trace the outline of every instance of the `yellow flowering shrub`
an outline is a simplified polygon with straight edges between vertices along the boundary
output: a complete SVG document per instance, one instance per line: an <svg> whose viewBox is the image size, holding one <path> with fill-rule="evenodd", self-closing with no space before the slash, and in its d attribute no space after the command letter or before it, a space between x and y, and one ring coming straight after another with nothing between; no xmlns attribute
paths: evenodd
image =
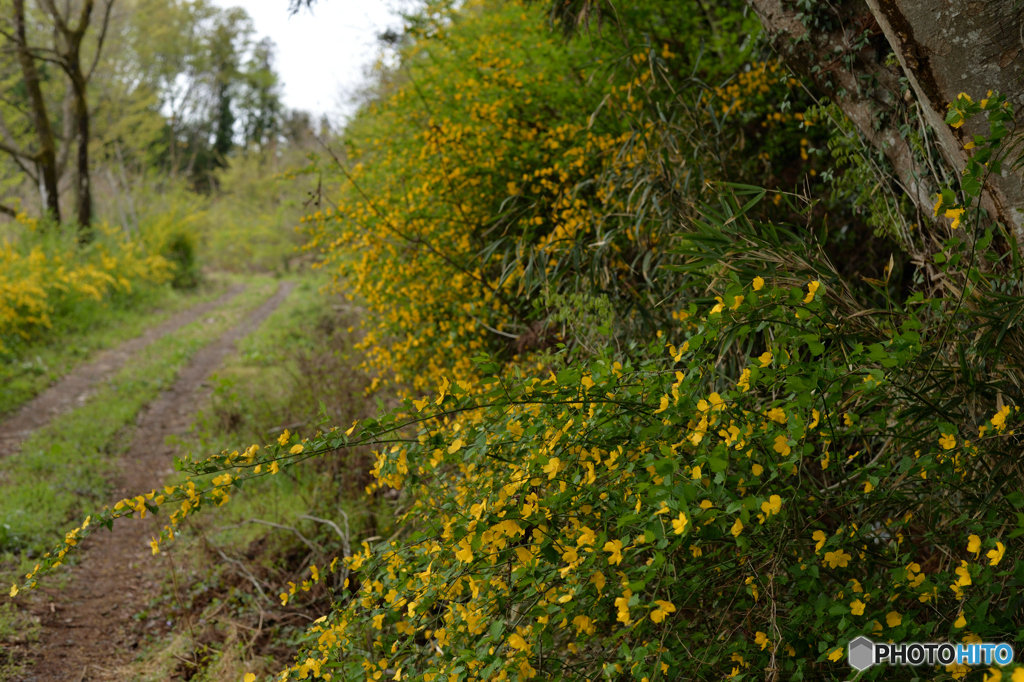
<svg viewBox="0 0 1024 682"><path fill-rule="evenodd" d="M84 247L65 242L58 236L37 234L28 218L21 217L25 233L21 239L0 239L0 353L10 352L21 343L45 334L62 315L81 300L102 301L116 295L131 293L135 286L164 283L171 278L171 266L162 256L146 254L138 243L124 241L119 232L103 226L98 229L99 236L94 244Z"/></svg>
<svg viewBox="0 0 1024 682"><path fill-rule="evenodd" d="M382 75L378 95L345 130L343 156L322 170L340 186L326 193L334 205L307 216L308 249L320 251L344 291L363 299L372 313L364 344L370 368L381 378L422 390L448 369L466 378L475 374L471 357L485 350L506 360L572 340L553 317L572 300L609 299L620 328L654 330L670 313L650 304L670 294L675 282L660 269L691 211L661 204L664 192L674 199L699 195L719 162L696 127L707 117L664 119L658 108L679 95L668 85L669 76L694 70L715 79L742 62L746 54L734 48L729 62L690 63L707 29L682 7L661 18L665 25L623 55L616 35L566 43L551 32L535 7L478 0L455 9L438 2L409 31L410 41L399 53L400 66ZM722 22L740 32L750 29L748 18L722 10ZM662 12L656 3L639 3L627 10L649 18Z"/></svg>
<svg viewBox="0 0 1024 682"><path fill-rule="evenodd" d="M711 289L722 302L687 306L691 328L658 338L626 360L606 352L542 376L505 371L481 353L475 360L477 381L447 374L430 390L378 416L301 441L287 433L271 444L181 464L192 476L183 483L123 501L77 528L25 578L28 585L63 561L85 535L119 517L169 510L164 532L151 543L156 553L191 513L228 502L233 491L311 457L369 443L375 446L374 488L389 489L405 509L398 536L310 568L307 581L282 588L282 605L300 597L311 585L338 577L331 610L311 625L285 678L460 680L730 677L767 669L786 675L845 675L845 643L860 635L897 641L1007 641L1015 634L1024 496L999 473L1016 468L1019 407L963 400L968 377L982 376L981 365L932 367L944 337L933 333L933 308L956 335L984 344L975 314L948 300L925 301L922 294L853 316L844 281L797 234L749 221L742 210L763 198L763 192L707 207L707 232L682 254L693 274L726 263L731 273L713 283L699 276L692 286ZM770 257L781 248L804 267L786 268ZM909 680L915 669L889 667L885 675ZM977 293L981 301L999 300L998 286ZM1010 384L997 372L984 375L1008 391Z"/></svg>
<svg viewBox="0 0 1024 682"><path fill-rule="evenodd" d="M121 517L168 511L154 554L194 512L228 503L234 491L310 458L357 446L375 447L370 494L386 493L403 512L393 536L310 567L308 580L280 588L284 606L330 576L332 607L302 636L296 658L279 679L476 680L725 679L766 674L769 680L846 677L845 646L859 635L894 641L1009 641L1019 635L1024 497L1019 489L1019 364L1022 266L1011 234L982 224L976 205L986 172L993 169L1011 112L996 95L988 112L992 134L981 140L959 188L945 188L934 209L956 223L933 265L951 287L948 296L921 278L903 295L881 280L848 280L833 267L813 231L753 218L773 214L762 188L720 183L710 192L678 195L665 215L630 197L672 176L646 172L682 158L647 153L680 129L650 121L621 129L598 116L586 125L571 118L586 110L588 92L545 87L551 74L535 67L546 36L520 30L521 8L468 3L465 13L424 21L389 90L344 152L342 202L308 220L315 248L377 315L365 344L372 365L410 388L396 409L301 441L285 431L276 442L179 464L190 475L183 483L124 500L76 529L25 578L27 586L62 562L86 534ZM632 291L615 299L624 346L557 345L543 365L509 362L508 336L543 338L550 321L573 322L535 309L583 282ZM643 111L650 100L629 100L650 81L632 70L599 98L617 114ZM766 69L707 100L759 96ZM978 105L960 99L951 107L951 125L982 112ZM868 673L910 680L921 671L892 667ZM555 111L549 118L523 115L529 99ZM642 302L652 334L633 323ZM965 668L936 671L937 679L964 677ZM1013 247L1003 255L992 247L997 234ZM501 34L502 51L486 39ZM623 59L642 63L640 50Z"/></svg>

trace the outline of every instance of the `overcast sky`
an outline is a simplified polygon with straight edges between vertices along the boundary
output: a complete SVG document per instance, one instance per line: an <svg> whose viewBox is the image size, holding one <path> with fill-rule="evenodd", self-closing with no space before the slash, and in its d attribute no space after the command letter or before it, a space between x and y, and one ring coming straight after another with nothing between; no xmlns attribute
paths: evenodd
<svg viewBox="0 0 1024 682"><path fill-rule="evenodd" d="M288 0L213 0L215 4L224 8L239 6L245 9L253 19L258 37L269 36L277 46L276 66L283 82L285 106L311 111L318 116L325 113L335 122L350 110L344 102L362 81L364 67L377 56L376 35L390 26L400 25L391 10L395 5L395 0L316 0L312 10L304 9L294 16L288 16Z"/></svg>

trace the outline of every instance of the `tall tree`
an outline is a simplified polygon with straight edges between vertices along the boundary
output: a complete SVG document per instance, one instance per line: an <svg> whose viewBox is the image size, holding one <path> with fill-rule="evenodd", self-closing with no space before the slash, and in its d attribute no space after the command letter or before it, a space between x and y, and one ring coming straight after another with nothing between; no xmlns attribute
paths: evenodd
<svg viewBox="0 0 1024 682"><path fill-rule="evenodd" d="M75 219L81 230L80 236L85 242L90 238L93 209L89 162L90 114L88 103L88 84L98 64L106 36L114 0L106 1L91 62L84 66L83 41L92 22L95 5L94 0L83 0L76 13L69 2L62 9L52 0L40 0L53 25L53 50L70 83L71 116L76 148L75 181Z"/></svg>
<svg viewBox="0 0 1024 682"><path fill-rule="evenodd" d="M1 31L16 59L24 92L24 102L7 99L4 103L19 111L29 124L20 135L0 115L0 150L10 155L24 172L38 184L43 212L60 221L59 183L70 148L75 146L75 218L83 241L90 239L93 211L89 161L90 113L88 102L88 85L98 65L106 36L114 0L107 0L102 9L96 39L90 47L93 54L86 56L85 39L94 23L95 0L82 0L78 3L67 2L60 6L52 0L40 0L41 15L28 16L24 0L11 0L10 26ZM48 103L40 64L55 64L65 75L62 106L54 106L55 93ZM59 125L63 130L60 152L54 130ZM30 35L30 26L34 23L45 29ZM34 138L34 145L26 146L27 141Z"/></svg>
<svg viewBox="0 0 1024 682"><path fill-rule="evenodd" d="M264 38L254 45L251 56L243 69L242 78L243 91L238 102L240 110L245 145L257 147L261 149L277 134L282 130L282 121L283 109L280 98L279 78L273 67L275 45L269 38Z"/></svg>
<svg viewBox="0 0 1024 682"><path fill-rule="evenodd" d="M43 93L37 51L29 42L25 2L21 0L12 0L9 25L4 27L3 35L16 59L24 91L24 101L19 103L34 132L35 146L26 148L23 137L12 131L4 117L0 113L0 150L11 156L15 162L38 186L43 211L56 221L61 219L59 203L57 148L46 100ZM5 98L5 103L13 104L12 98Z"/></svg>

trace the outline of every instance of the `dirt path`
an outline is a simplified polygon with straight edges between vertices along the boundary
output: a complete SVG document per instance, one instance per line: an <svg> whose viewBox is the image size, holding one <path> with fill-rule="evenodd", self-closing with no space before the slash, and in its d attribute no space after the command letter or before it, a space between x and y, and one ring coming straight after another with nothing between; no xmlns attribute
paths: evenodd
<svg viewBox="0 0 1024 682"><path fill-rule="evenodd" d="M244 286L239 284L231 287L222 295L215 300L193 306L175 314L161 324L149 329L141 335L129 340L114 348L100 352L93 360L73 370L0 423L0 456L6 456L16 452L31 433L62 413L84 404L97 385L117 372L135 355L162 337L173 332L225 304L244 290Z"/></svg>
<svg viewBox="0 0 1024 682"><path fill-rule="evenodd" d="M59 590L41 589L27 606L42 621L41 641L32 648L30 664L23 679L27 682L119 680L114 669L132 655L143 635L165 633L170 628L166 622L138 621L133 617L157 594L159 577L164 569L165 554L154 558L149 547L149 538L155 534L163 517L148 516L145 520L119 520L113 533L101 532L83 542L81 563L72 570L67 586ZM210 391L203 382L223 361L238 341L250 333L283 302L294 287L293 282L282 283L276 293L239 324L196 354L171 388L163 393L142 413L129 451L123 461L116 499L157 488L170 473L174 449L165 442L168 436L187 432L196 409Z"/></svg>

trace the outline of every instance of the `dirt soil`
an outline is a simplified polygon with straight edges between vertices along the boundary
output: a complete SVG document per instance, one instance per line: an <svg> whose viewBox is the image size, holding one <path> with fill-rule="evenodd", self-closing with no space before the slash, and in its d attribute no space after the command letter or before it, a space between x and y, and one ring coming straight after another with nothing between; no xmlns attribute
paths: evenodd
<svg viewBox="0 0 1024 682"><path fill-rule="evenodd" d="M71 569L68 584L61 589L38 588L23 605L42 621L40 641L29 650L25 682L121 680L115 669L130 660L144 635L166 633L170 627L164 622L136 620L135 616L160 592L159 580L169 568L167 554L153 556L149 544L162 522L162 516L147 515L147 519L119 519L113 533L101 531L82 542L81 563ZM173 473L172 462L177 450L165 442L170 435L185 435L197 410L212 389L204 381L219 367L238 341L250 333L283 302L295 285L285 281L275 294L239 324L196 354L171 388L163 393L140 414L137 431L122 464L114 500L149 491L162 485L166 476Z"/></svg>
<svg viewBox="0 0 1024 682"><path fill-rule="evenodd" d="M100 352L91 362L84 364L72 371L0 423L0 457L15 453L31 433L59 415L82 405L100 383L114 375L134 356L160 338L177 330L225 304L238 295L245 288L241 285L233 285L223 295L212 301L194 306L175 314L165 321L115 348Z"/></svg>

